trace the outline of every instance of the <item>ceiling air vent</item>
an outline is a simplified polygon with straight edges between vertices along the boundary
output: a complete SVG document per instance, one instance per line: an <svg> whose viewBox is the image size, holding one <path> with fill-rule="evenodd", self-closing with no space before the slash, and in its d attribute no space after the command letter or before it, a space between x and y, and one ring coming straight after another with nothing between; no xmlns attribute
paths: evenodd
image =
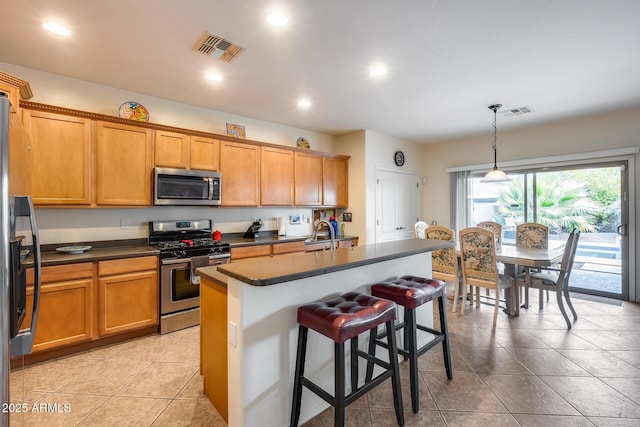
<svg viewBox="0 0 640 427"><path fill-rule="evenodd" d="M235 44L218 36L209 33L205 31L201 38L196 43L193 48L194 51L197 51L207 56L211 56L222 60L229 63L233 62L239 55L245 51L245 48Z"/></svg>
<svg viewBox="0 0 640 427"><path fill-rule="evenodd" d="M522 106L524 107L510 108L512 109L503 110L500 112L504 114L503 115L507 117L512 116L519 116L525 114L531 113L535 110L527 106Z"/></svg>

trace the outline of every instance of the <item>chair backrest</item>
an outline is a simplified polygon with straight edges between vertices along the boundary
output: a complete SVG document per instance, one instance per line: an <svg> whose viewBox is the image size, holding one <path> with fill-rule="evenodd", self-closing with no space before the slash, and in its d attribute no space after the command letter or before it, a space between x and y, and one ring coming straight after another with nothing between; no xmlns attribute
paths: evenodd
<svg viewBox="0 0 640 427"><path fill-rule="evenodd" d="M496 222L490 221L485 221L478 223L476 226L480 228L491 230L495 235L497 239L497 241L500 245L502 242L502 225Z"/></svg>
<svg viewBox="0 0 640 427"><path fill-rule="evenodd" d="M462 259L462 266L463 279L466 284L498 289L498 271L495 248L495 236L493 232L489 230L477 227L473 227L464 229L459 232L459 240Z"/></svg>
<svg viewBox="0 0 640 427"><path fill-rule="evenodd" d="M416 238L425 239L425 231L428 226L424 221L419 221L414 224L414 237Z"/></svg>
<svg viewBox="0 0 640 427"><path fill-rule="evenodd" d="M526 223L516 226L516 247L547 249L549 244L549 234L547 226L537 223Z"/></svg>
<svg viewBox="0 0 640 427"><path fill-rule="evenodd" d="M558 285L568 285L568 283L573 265L577 249L580 232L577 228L574 228L569 235L566 243L560 267L560 272L558 278Z"/></svg>
<svg viewBox="0 0 640 427"><path fill-rule="evenodd" d="M447 281L452 281L457 284L458 271L457 264L457 258L454 247L453 247L432 251L432 274L434 278ZM455 233L452 229L442 226L430 226L425 231L426 238L451 241L455 241Z"/></svg>

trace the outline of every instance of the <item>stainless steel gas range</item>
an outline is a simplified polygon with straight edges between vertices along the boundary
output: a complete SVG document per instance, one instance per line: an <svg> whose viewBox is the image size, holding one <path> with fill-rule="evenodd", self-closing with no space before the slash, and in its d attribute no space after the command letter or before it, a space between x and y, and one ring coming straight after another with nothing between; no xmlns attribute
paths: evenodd
<svg viewBox="0 0 640 427"><path fill-rule="evenodd" d="M230 248L228 243L224 243L212 239L212 220L197 220L155 221L149 223L149 245L160 249L160 333L162 334L200 324L200 278L195 271L198 267L228 263L230 259Z"/></svg>

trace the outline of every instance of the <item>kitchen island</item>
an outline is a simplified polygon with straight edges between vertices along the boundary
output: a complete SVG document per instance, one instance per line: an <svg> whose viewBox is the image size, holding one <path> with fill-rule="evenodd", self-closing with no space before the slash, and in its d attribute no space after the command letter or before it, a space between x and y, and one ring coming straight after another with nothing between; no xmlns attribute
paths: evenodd
<svg viewBox="0 0 640 427"><path fill-rule="evenodd" d="M298 306L325 299L353 290L368 294L371 284L409 274L426 277L431 275L431 251L453 246L449 241L412 239L407 240L310 253L298 253L245 260L215 267L204 267L197 270L201 277L201 372L204 377L205 393L230 426L287 426L289 420L298 331L296 318ZM330 392L333 388L333 346L327 338L312 332L309 336L307 361L305 375ZM304 423L328 407L324 401L307 390L303 392L303 398L300 422ZM432 304L425 304L418 312L418 322L431 327L433 321ZM360 339L360 346L364 349L367 344L367 339ZM364 376L364 365L360 372Z"/></svg>

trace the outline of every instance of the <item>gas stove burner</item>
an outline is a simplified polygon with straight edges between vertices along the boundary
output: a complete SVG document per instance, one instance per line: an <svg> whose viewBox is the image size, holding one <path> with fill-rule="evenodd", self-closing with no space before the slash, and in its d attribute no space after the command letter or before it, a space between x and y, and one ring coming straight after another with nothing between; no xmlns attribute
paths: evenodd
<svg viewBox="0 0 640 427"><path fill-rule="evenodd" d="M209 255L212 256L227 256L230 252L230 248L228 243L224 243L212 239L212 220L179 220L177 221L155 221L149 223L149 245L153 246L160 250L161 254L161 258L189 258L195 256Z"/></svg>
<svg viewBox="0 0 640 427"><path fill-rule="evenodd" d="M224 243L212 239L204 238L198 239L185 239L178 241L160 241L151 245L156 247L161 250L169 249L196 248L222 248L230 246L226 243Z"/></svg>

